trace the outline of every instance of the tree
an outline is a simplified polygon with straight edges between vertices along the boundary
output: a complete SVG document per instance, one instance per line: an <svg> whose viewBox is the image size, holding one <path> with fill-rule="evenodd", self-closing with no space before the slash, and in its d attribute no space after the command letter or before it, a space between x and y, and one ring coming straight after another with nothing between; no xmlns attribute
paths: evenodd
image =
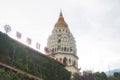
<svg viewBox="0 0 120 80"><path fill-rule="evenodd" d="M108 76L108 80L118 80L113 76Z"/></svg>
<svg viewBox="0 0 120 80"><path fill-rule="evenodd" d="M73 76L74 80L81 80L81 75L77 73L74 73Z"/></svg>
<svg viewBox="0 0 120 80"><path fill-rule="evenodd" d="M120 72L115 72L114 75L114 77L118 80L120 80Z"/></svg>
<svg viewBox="0 0 120 80"><path fill-rule="evenodd" d="M84 71L80 74L76 73L72 76L74 76L74 80L108 80L106 74L103 72L99 72L93 73L92 71L88 70L89 71Z"/></svg>
<svg viewBox="0 0 120 80"><path fill-rule="evenodd" d="M72 80L94 80L94 73L93 75L92 71L88 70L89 71L83 71L83 72L78 74L78 73L73 74L74 79Z"/></svg>
<svg viewBox="0 0 120 80"><path fill-rule="evenodd" d="M103 72L96 72L95 74L94 72L95 78L97 80L107 80L107 77L105 73Z"/></svg>

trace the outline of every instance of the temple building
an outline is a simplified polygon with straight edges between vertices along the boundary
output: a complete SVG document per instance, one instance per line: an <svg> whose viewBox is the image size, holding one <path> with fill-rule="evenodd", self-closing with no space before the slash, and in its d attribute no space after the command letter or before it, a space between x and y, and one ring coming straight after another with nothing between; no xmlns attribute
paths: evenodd
<svg viewBox="0 0 120 80"><path fill-rule="evenodd" d="M66 23L63 16L62 12L61 10L58 20L54 26L54 30L53 28L52 33L48 38L47 47L48 51L47 49L47 55L53 58L61 63L63 63L63 64L67 66L65 68L72 73L72 74L77 73L79 72L78 63L78 59L79 59L77 55L76 43L74 38L71 32L70 31L68 24Z"/></svg>

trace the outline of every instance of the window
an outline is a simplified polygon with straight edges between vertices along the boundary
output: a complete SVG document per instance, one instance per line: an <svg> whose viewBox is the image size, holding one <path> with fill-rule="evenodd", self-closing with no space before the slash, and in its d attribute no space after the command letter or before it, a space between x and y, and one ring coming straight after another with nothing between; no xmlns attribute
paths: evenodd
<svg viewBox="0 0 120 80"><path fill-rule="evenodd" d="M61 32L60 28L59 31L60 32Z"/></svg>
<svg viewBox="0 0 120 80"><path fill-rule="evenodd" d="M60 41L62 40L58 39L58 43L62 42Z"/></svg>
<svg viewBox="0 0 120 80"><path fill-rule="evenodd" d="M71 59L69 59L69 64L71 64Z"/></svg>
<svg viewBox="0 0 120 80"><path fill-rule="evenodd" d="M70 46L70 52L72 52L72 48Z"/></svg>
<svg viewBox="0 0 120 80"><path fill-rule="evenodd" d="M67 64L67 59L68 58L64 57L63 62L65 64Z"/></svg>
<svg viewBox="0 0 120 80"><path fill-rule="evenodd" d="M63 48L62 46L62 50L63 52Z"/></svg>
<svg viewBox="0 0 120 80"><path fill-rule="evenodd" d="M66 51L66 47L64 47L64 51Z"/></svg>
<svg viewBox="0 0 120 80"><path fill-rule="evenodd" d="M74 59L73 65L75 66L76 65L76 61Z"/></svg>
<svg viewBox="0 0 120 80"><path fill-rule="evenodd" d="M52 53L54 53L54 47L52 50Z"/></svg>
<svg viewBox="0 0 120 80"><path fill-rule="evenodd" d="M55 50L56 52L56 47Z"/></svg>
<svg viewBox="0 0 120 80"><path fill-rule="evenodd" d="M58 51L60 48L60 46L58 46L57 49Z"/></svg>
<svg viewBox="0 0 120 80"><path fill-rule="evenodd" d="M67 51L69 51L69 48L67 48Z"/></svg>

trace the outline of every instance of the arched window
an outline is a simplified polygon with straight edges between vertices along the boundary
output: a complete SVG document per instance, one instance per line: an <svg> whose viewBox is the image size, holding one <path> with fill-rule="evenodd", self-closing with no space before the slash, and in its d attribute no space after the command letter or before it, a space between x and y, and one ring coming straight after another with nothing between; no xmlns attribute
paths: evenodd
<svg viewBox="0 0 120 80"><path fill-rule="evenodd" d="M61 32L60 28L59 31L60 32Z"/></svg>
<svg viewBox="0 0 120 80"><path fill-rule="evenodd" d="M75 66L76 65L76 61L74 59L73 65Z"/></svg>
<svg viewBox="0 0 120 80"><path fill-rule="evenodd" d="M56 47L55 50L56 52Z"/></svg>
<svg viewBox="0 0 120 80"><path fill-rule="evenodd" d="M67 48L67 51L69 51L69 48Z"/></svg>
<svg viewBox="0 0 120 80"><path fill-rule="evenodd" d="M60 50L60 45L58 45L57 48L57 50Z"/></svg>
<svg viewBox="0 0 120 80"><path fill-rule="evenodd" d="M66 47L64 47L64 51L66 52Z"/></svg>
<svg viewBox="0 0 120 80"><path fill-rule="evenodd" d="M53 54L54 52L54 47L52 50Z"/></svg>
<svg viewBox="0 0 120 80"><path fill-rule="evenodd" d="M70 46L70 52L72 52L72 48Z"/></svg>
<svg viewBox="0 0 120 80"><path fill-rule="evenodd" d="M62 42L60 41L62 40L58 39L58 43Z"/></svg>
<svg viewBox="0 0 120 80"><path fill-rule="evenodd" d="M63 62L65 64L67 64L67 59L68 58L64 57Z"/></svg>
<svg viewBox="0 0 120 80"><path fill-rule="evenodd" d="M69 64L71 64L71 59L69 59Z"/></svg>
<svg viewBox="0 0 120 80"><path fill-rule="evenodd" d="M63 52L63 48L62 46L62 50Z"/></svg>

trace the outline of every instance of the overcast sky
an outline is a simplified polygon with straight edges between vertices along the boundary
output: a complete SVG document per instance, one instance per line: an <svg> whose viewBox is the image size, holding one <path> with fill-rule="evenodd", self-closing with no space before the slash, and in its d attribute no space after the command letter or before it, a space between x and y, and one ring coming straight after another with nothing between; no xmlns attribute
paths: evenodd
<svg viewBox="0 0 120 80"><path fill-rule="evenodd" d="M9 35L15 37L15 32L17 31L22 33L23 39L22 41L24 42L26 37L30 37L33 41L32 46L35 42L39 42L41 44L41 48L40 51L44 53L44 48L46 45L48 36L51 35L52 30L54 26L57 21L60 11L62 8L63 15L72 33L75 38L77 47L77 54L79 57L79 68L80 66L82 70L90 70L88 69L95 71L107 71L108 69L108 64L110 67L110 69L120 68L120 0L0 0L0 31L3 31L3 27L5 24L9 24L12 28L11 34L10 32Z"/></svg>

